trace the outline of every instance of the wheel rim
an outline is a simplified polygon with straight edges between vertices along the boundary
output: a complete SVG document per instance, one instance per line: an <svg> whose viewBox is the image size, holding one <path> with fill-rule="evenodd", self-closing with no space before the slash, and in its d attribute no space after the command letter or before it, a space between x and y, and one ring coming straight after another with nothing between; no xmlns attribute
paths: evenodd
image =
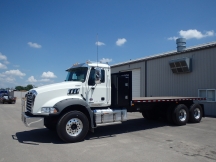
<svg viewBox="0 0 216 162"><path fill-rule="evenodd" d="M194 111L194 117L195 119L199 119L201 115L201 112L199 108L195 108Z"/></svg>
<svg viewBox="0 0 216 162"><path fill-rule="evenodd" d="M185 110L183 109L182 108L179 112L179 120L183 122L184 121L186 120L187 114Z"/></svg>
<svg viewBox="0 0 216 162"><path fill-rule="evenodd" d="M66 125L66 131L68 135L73 136L77 136L81 133L83 128L83 124L81 120L77 118L73 118L69 120Z"/></svg>

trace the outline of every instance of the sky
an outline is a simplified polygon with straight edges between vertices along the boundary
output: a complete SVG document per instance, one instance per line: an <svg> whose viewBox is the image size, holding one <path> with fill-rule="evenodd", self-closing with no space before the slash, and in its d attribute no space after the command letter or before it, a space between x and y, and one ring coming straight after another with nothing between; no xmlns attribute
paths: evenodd
<svg viewBox="0 0 216 162"><path fill-rule="evenodd" d="M216 41L216 8L216 0L160 0L156 1L148 0L84 0L80 1L74 0L0 0L0 88L14 88L17 86L25 86L31 84L37 87L48 84L61 82L65 80L67 73L65 70L70 67L75 63L82 63L88 60L93 61L97 61L97 52L98 54L98 61L107 62L111 65L148 56L170 51L176 50L176 39L182 37L186 38L186 46L189 47Z"/></svg>

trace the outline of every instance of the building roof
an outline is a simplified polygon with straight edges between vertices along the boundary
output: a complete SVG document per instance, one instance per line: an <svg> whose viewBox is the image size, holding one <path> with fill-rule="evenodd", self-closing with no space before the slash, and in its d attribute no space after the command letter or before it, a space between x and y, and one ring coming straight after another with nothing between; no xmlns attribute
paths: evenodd
<svg viewBox="0 0 216 162"><path fill-rule="evenodd" d="M182 52L172 51L167 52L154 55L148 56L141 58L133 60L127 61L120 63L112 65L110 66L113 67L119 66L127 64L132 63L143 61L154 59L167 56L181 54L181 53L185 53L190 51L201 50L199 49L204 49L212 47L215 47L216 45L216 41L214 42L212 42L208 43L195 46L192 46L187 48L183 51Z"/></svg>

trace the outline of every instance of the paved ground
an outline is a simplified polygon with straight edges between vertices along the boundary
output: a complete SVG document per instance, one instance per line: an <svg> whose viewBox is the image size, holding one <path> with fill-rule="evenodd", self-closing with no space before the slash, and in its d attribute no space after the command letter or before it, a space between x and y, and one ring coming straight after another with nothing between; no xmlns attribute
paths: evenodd
<svg viewBox="0 0 216 162"><path fill-rule="evenodd" d="M216 118L204 118L200 124L187 124L186 126L178 127L170 125L165 122L148 121L142 118L141 113L128 113L129 120L119 125L115 125L97 128L94 133L89 133L84 142L69 144L64 143L58 138L57 134L46 129L34 129L25 127L21 121L20 112L20 104L19 100L15 105L7 104L0 104L0 162L30 162L46 161L59 162L74 162L78 161L99 162L111 162L116 161L131 162L152 161L156 162L163 161L168 162L179 161L195 162L216 161Z"/></svg>

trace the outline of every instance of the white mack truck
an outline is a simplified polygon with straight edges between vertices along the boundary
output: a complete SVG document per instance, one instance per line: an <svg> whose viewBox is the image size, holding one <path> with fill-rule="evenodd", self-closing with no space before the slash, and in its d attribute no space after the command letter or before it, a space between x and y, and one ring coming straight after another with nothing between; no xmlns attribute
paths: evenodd
<svg viewBox="0 0 216 162"><path fill-rule="evenodd" d="M57 131L59 137L66 142L76 142L84 140L85 136L87 135L88 131L92 131L99 126L111 124L117 124L127 120L127 112L140 112L145 119L157 119L160 117L166 117L168 121L172 122L179 126L184 125L189 121L195 123L199 123L204 115L204 108L202 104L199 104L199 100L205 100L205 98L191 97L138 97L132 98L132 71L111 74L111 70L108 64L86 62L81 64L75 64L70 68L66 70L68 73L65 82L48 85L32 89L27 94L26 101L23 100L21 117L23 122L27 127L46 128Z"/></svg>

